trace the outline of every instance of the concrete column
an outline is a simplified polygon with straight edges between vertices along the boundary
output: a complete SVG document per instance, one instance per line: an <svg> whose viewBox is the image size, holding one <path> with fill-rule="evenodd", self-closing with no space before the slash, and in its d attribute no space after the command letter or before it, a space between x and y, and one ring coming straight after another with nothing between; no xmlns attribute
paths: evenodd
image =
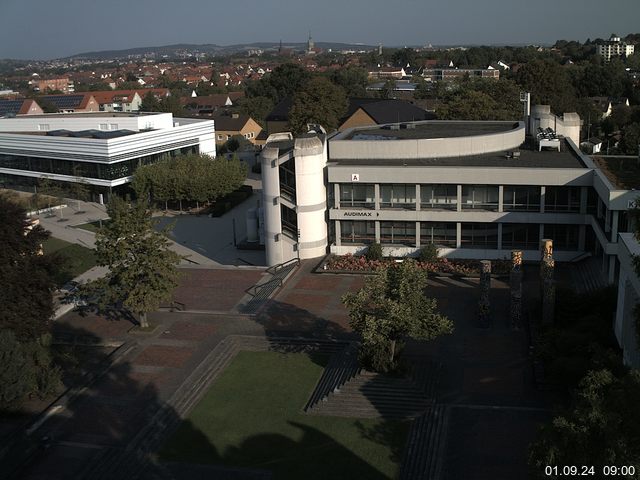
<svg viewBox="0 0 640 480"><path fill-rule="evenodd" d="M503 212L504 210L504 186L499 184L499 188L498 192L499 196L498 201L498 212Z"/></svg>
<svg viewBox="0 0 640 480"><path fill-rule="evenodd" d="M375 242L377 243L381 243L380 236L380 221L375 221Z"/></svg>
<svg viewBox="0 0 640 480"><path fill-rule="evenodd" d="M588 187L580 187L580 214L585 214L587 213L588 191Z"/></svg>
<svg viewBox="0 0 640 480"><path fill-rule="evenodd" d="M542 239L540 243L541 258L540 271L542 303L542 320L543 324L551 324L554 322L555 308L555 281L554 277L555 263L553 259L553 240L549 239Z"/></svg>
<svg viewBox="0 0 640 480"><path fill-rule="evenodd" d="M497 242L497 248L498 250L502 250L502 239L503 225L502 223L498 223Z"/></svg>
<svg viewBox="0 0 640 480"><path fill-rule="evenodd" d="M261 160L262 178L262 206L264 218L264 225L266 260L269 266L275 265L283 262L282 233L280 202L280 186L278 165L279 149L267 146L262 151L260 155Z"/></svg>
<svg viewBox="0 0 640 480"><path fill-rule="evenodd" d="M462 223L458 222L456 224L456 248L461 248L461 243L462 229L461 224Z"/></svg>
<svg viewBox="0 0 640 480"><path fill-rule="evenodd" d="M421 188L420 184L416 184L415 189L416 208L416 212L421 210Z"/></svg>
<svg viewBox="0 0 640 480"><path fill-rule="evenodd" d="M513 250L511 253L511 260L512 262L510 276L510 325L512 329L517 329L521 328L522 310L522 278L523 274L522 269L522 251L518 250Z"/></svg>
<svg viewBox="0 0 640 480"><path fill-rule="evenodd" d="M616 255L609 255L609 259L608 278L608 284L610 285L614 283L615 281L615 273L616 259Z"/></svg>
<svg viewBox="0 0 640 480"><path fill-rule="evenodd" d="M586 225L579 225L578 249L581 251L585 251L586 235Z"/></svg>
<svg viewBox="0 0 640 480"><path fill-rule="evenodd" d="M416 247L420 249L421 243L420 227L420 223L418 220L416 223L415 221L416 239Z"/></svg>
<svg viewBox="0 0 640 480"><path fill-rule="evenodd" d="M478 315L480 327L489 327L491 310L490 305L490 295L491 273L491 262L488 260L482 260L480 263L480 278L479 285L480 291L478 311Z"/></svg>
<svg viewBox="0 0 640 480"><path fill-rule="evenodd" d="M607 209L605 209L605 233L609 233L611 230L611 210Z"/></svg>
<svg viewBox="0 0 640 480"><path fill-rule="evenodd" d="M334 223L335 241L336 246L341 246L341 225L340 221L336 220L333 220Z"/></svg>
<svg viewBox="0 0 640 480"><path fill-rule="evenodd" d="M627 275L624 269L621 269L618 284L616 318L615 317L614 331L619 344L622 345L622 336L624 320L625 304L626 291Z"/></svg>
<svg viewBox="0 0 640 480"><path fill-rule="evenodd" d="M546 188L545 186L541 186L540 189L540 213L544 213L545 209L545 200Z"/></svg>
<svg viewBox="0 0 640 480"><path fill-rule="evenodd" d="M458 212L462 211L462 185L457 185L457 210Z"/></svg>
<svg viewBox="0 0 640 480"><path fill-rule="evenodd" d="M613 243L617 243L618 228L619 222L619 211L615 210L613 210L611 214L611 242Z"/></svg>
<svg viewBox="0 0 640 480"><path fill-rule="evenodd" d="M603 204L599 197L598 196L596 201L597 209L597 213L596 211L597 217L597 218L601 218L602 216L602 210Z"/></svg>
<svg viewBox="0 0 640 480"><path fill-rule="evenodd" d="M544 224L540 224L539 227L539 240L542 240L544 237Z"/></svg>
<svg viewBox="0 0 640 480"><path fill-rule="evenodd" d="M380 186L377 182L375 185L374 183L374 195L375 209L378 210L380 209Z"/></svg>
<svg viewBox="0 0 640 480"><path fill-rule="evenodd" d="M336 183L335 185L334 183L334 200L335 204L334 207L338 209L340 209L340 184Z"/></svg>

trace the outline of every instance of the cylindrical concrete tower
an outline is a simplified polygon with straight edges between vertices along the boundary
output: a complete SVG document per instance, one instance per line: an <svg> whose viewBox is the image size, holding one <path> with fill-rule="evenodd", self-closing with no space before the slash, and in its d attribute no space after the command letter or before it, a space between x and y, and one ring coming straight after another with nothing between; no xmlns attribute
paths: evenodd
<svg viewBox="0 0 640 480"><path fill-rule="evenodd" d="M299 259L317 258L325 255L327 246L327 226L325 217L327 205L326 200L326 190L324 178L327 159L326 137L319 138L317 135L296 138L294 146L294 152L296 175L296 196L298 229L299 233L298 244Z"/></svg>
<svg viewBox="0 0 640 480"><path fill-rule="evenodd" d="M262 176L262 209L264 217L264 239L267 265L275 265L283 262L282 245L282 235L280 201L280 188L278 163L279 149L276 147L271 147L267 144L262 151L260 155Z"/></svg>

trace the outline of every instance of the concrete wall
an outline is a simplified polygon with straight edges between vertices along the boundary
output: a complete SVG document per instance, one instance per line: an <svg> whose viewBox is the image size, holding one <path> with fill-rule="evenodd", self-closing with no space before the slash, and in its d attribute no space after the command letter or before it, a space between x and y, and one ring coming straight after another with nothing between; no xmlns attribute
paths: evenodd
<svg viewBox="0 0 640 480"><path fill-rule="evenodd" d="M147 115L129 115L97 113L98 114L49 114L0 119L0 132L31 132L46 131L43 126L47 126L46 130L53 130L64 129L72 131L78 131L92 129L100 130L100 124L117 124L119 129L125 129L135 131L139 131L143 129L164 129L173 127L173 118L171 113L162 113Z"/></svg>

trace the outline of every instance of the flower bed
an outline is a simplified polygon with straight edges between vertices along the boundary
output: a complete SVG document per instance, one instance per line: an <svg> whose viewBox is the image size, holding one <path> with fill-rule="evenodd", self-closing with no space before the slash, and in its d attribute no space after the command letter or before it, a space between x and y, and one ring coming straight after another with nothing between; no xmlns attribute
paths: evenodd
<svg viewBox="0 0 640 480"><path fill-rule="evenodd" d="M342 256L330 255L323 263L322 270L335 273L339 272L346 273L350 272L365 273L371 273L394 264L396 260L393 258L387 258L380 260L370 260L363 256L358 256L351 254L347 254ZM479 276L480 272L480 262L477 260L452 260L445 258L440 258L436 261L432 262L423 262L416 260L419 267L433 274L445 274L459 276ZM511 262L507 260L492 260L492 273L500 275L509 273L511 266Z"/></svg>

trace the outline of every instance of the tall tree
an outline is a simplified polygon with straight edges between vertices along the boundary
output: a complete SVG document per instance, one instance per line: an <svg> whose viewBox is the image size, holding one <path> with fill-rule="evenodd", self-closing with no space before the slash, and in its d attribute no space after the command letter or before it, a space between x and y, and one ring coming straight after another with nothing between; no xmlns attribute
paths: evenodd
<svg viewBox="0 0 640 480"><path fill-rule="evenodd" d="M544 105L550 105L554 112L558 114L575 111L575 93L569 76L566 69L556 62L551 60L543 60L537 59L522 66L515 75L516 82L524 89L532 94L532 104Z"/></svg>
<svg viewBox="0 0 640 480"><path fill-rule="evenodd" d="M331 80L337 85L344 89L348 97L365 97L367 94L366 88L368 84L368 73L364 68L356 66L348 66L348 67L337 69L331 75Z"/></svg>
<svg viewBox="0 0 640 480"><path fill-rule="evenodd" d="M347 98L344 90L327 79L322 77L318 77L309 81L302 90L295 95L292 107L289 114L289 125L296 134L305 133L307 124L313 123L322 125L329 132L334 131L339 126L339 122L346 112L348 105Z"/></svg>
<svg viewBox="0 0 640 480"><path fill-rule="evenodd" d="M427 275L413 260L405 260L403 263L386 268L374 276L367 278L364 287L357 292L344 294L342 301L349 311L351 329L362 336L361 360L367 367L379 371L392 370L396 365L396 358L401 342L406 338L430 340L453 331L453 323L445 316L437 312L437 300L425 296L427 285Z"/></svg>
<svg viewBox="0 0 640 480"><path fill-rule="evenodd" d="M150 212L142 201L132 205L114 196L107 210L112 220L96 234L96 256L98 265L109 267L107 275L86 285L84 293L103 309L109 306L118 306L137 318L142 327L148 327L147 314L157 309L162 301L170 299L172 293L178 282L179 273L177 267L181 257L169 248L169 242L166 236L154 229Z"/></svg>
<svg viewBox="0 0 640 480"><path fill-rule="evenodd" d="M53 301L52 297L55 286L52 274L57 265L54 257L40 255L41 245L48 237L48 232L38 225L34 226L29 223L24 209L0 195L0 269L0 329L9 329L14 332L19 341L27 341L35 339L48 331L53 313Z"/></svg>

